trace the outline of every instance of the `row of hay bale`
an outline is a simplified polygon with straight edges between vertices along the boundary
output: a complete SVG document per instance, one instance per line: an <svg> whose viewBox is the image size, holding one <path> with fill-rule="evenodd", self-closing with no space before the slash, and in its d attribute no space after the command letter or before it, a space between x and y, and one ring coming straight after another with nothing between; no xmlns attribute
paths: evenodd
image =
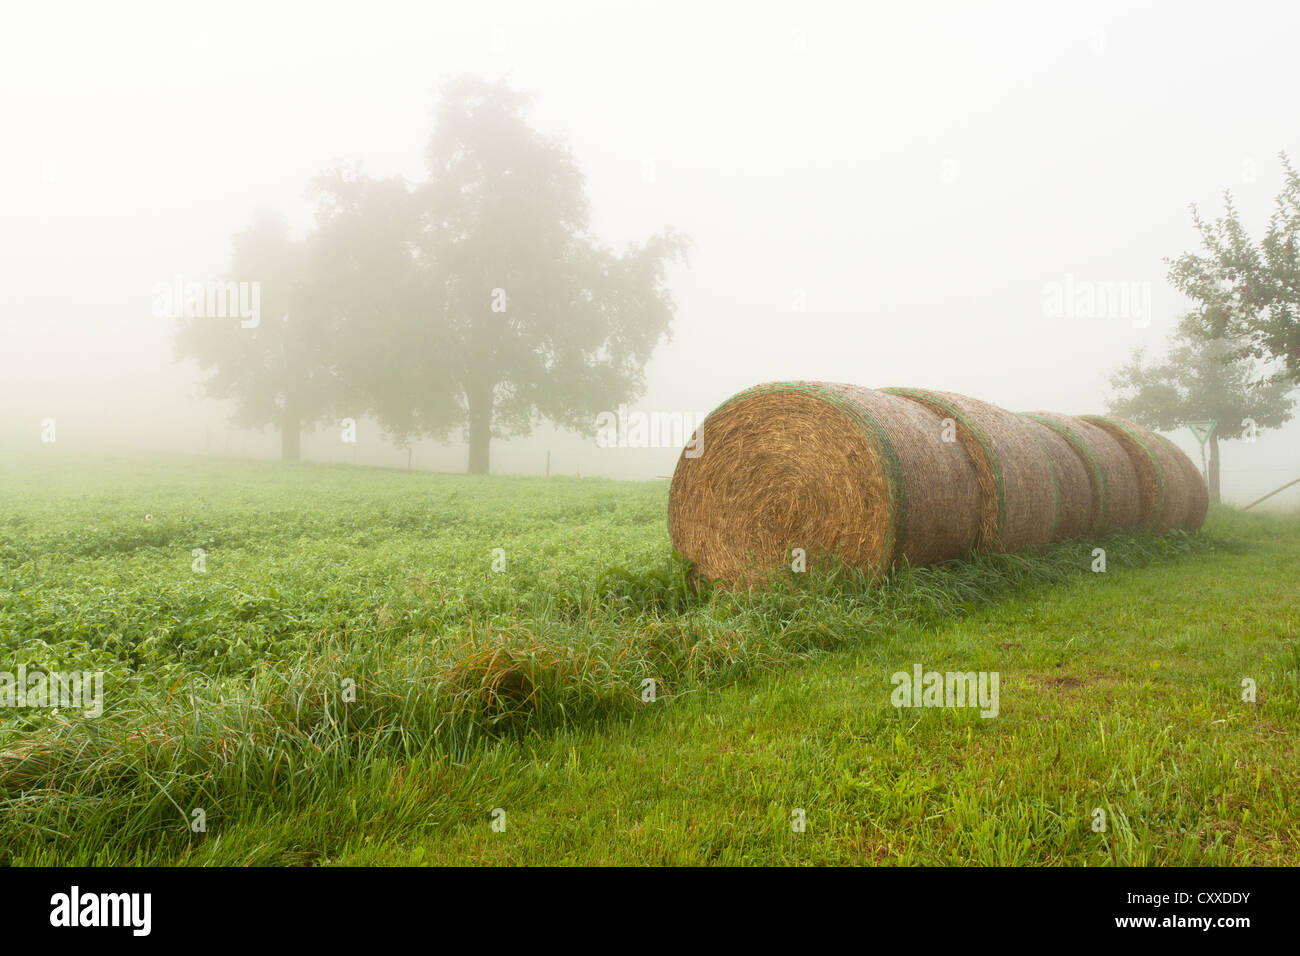
<svg viewBox="0 0 1300 956"><path fill-rule="evenodd" d="M819 382L780 382L756 386L729 399L704 420L690 449L679 459L670 490L669 529L674 547L706 578L729 583L754 583L790 561L793 549L800 548L809 560L834 551L847 563L879 575L901 560L916 567L962 557L977 549L1008 552L1039 549L1054 541L1121 531L1197 530L1205 518L1209 495L1197 467L1171 442L1125 419L1040 412L1016 414L989 403L954 393L910 388L870 389L854 385Z"/></svg>

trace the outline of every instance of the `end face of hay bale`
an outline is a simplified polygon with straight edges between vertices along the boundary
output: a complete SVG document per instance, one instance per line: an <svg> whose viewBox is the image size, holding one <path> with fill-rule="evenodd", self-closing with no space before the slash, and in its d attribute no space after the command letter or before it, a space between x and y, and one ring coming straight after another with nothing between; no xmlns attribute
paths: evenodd
<svg viewBox="0 0 1300 956"><path fill-rule="evenodd" d="M1097 479L1094 470L1097 466L1086 461L1066 437L1048 424L1033 415L1022 415L1046 451L1054 473L1057 495L1057 515L1053 541L1069 540L1091 532L1095 526L1097 518L1098 498L1094 485Z"/></svg>
<svg viewBox="0 0 1300 956"><path fill-rule="evenodd" d="M1161 532L1181 526L1186 518L1190 497L1180 467L1173 456L1157 436L1141 426L1129 420L1111 416L1082 416L1084 420L1105 430L1121 443L1137 471L1142 503L1138 527L1143 530Z"/></svg>
<svg viewBox="0 0 1300 956"><path fill-rule="evenodd" d="M846 563L879 575L899 556L919 565L961 556L973 545L978 504L977 482L964 454L927 444L927 432L939 426L929 413L919 413L910 403L855 386L813 382L784 382L757 386L729 399L702 422L694 449L683 452L673 476L669 505L669 532L675 549L706 577L727 584L758 585L775 570L793 565L793 549L802 548L808 562L834 552Z"/></svg>
<svg viewBox="0 0 1300 956"><path fill-rule="evenodd" d="M1026 421L999 406L955 393L909 388L891 388L882 391L922 404L944 420L951 420L957 441L966 448L979 479L982 497L979 546L1001 551L1014 551L1042 548L1052 540L1057 513L1055 480L1048 455Z"/></svg>

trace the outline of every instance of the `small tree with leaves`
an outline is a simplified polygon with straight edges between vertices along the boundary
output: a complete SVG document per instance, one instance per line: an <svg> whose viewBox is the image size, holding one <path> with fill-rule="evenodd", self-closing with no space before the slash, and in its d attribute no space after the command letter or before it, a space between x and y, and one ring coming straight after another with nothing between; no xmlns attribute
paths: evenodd
<svg viewBox="0 0 1300 956"><path fill-rule="evenodd" d="M1181 320L1164 363L1145 366L1141 349L1135 352L1130 363L1118 370L1109 380L1118 393L1110 404L1111 413L1132 419L1147 427L1168 432L1191 421L1212 420L1219 424L1209 438L1208 483L1212 501L1220 501L1220 440L1236 440L1260 430L1279 427L1291 418L1295 401L1287 396L1292 387L1285 378L1262 375L1257 361L1245 355L1241 341L1204 336L1199 314L1192 313Z"/></svg>
<svg viewBox="0 0 1300 956"><path fill-rule="evenodd" d="M1196 207L1192 206L1193 219L1201 239L1203 250L1168 261L1170 282L1197 304L1192 314L1199 331L1210 338L1233 342L1235 356L1265 360L1276 365L1273 375L1300 384L1300 175L1284 153L1280 156L1285 180L1262 240L1256 243L1244 229L1230 192L1225 192L1225 214L1212 222L1202 217Z"/></svg>
<svg viewBox="0 0 1300 956"><path fill-rule="evenodd" d="M675 308L666 280L667 265L685 257L688 241L670 229L616 254L591 237L583 176L564 142L535 130L528 122L529 97L506 86L468 77L451 82L443 91L428 152L431 180L415 190L424 220L417 263L428 278L430 300L394 339L402 348L440 363L441 376L421 376L430 386L421 396L397 381L394 386L415 399L399 417L377 410L397 436L409 429L436 436L449 426L463 428L469 444L468 472L488 473L490 439L527 435L543 419L578 432L593 432L596 414L638 397L644 390L644 367L656 346L669 335Z"/></svg>

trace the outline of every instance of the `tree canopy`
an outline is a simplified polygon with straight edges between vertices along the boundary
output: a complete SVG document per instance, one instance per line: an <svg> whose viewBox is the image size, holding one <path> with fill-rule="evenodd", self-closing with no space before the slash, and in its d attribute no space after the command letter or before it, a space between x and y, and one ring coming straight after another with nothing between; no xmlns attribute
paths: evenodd
<svg viewBox="0 0 1300 956"><path fill-rule="evenodd" d="M1295 402L1287 396L1293 386L1284 378L1261 376L1258 362L1243 354L1241 343L1225 338L1214 338L1204 335L1199 316L1191 313L1181 321L1164 362L1152 365L1145 364L1140 350L1109 379L1117 392L1110 404L1111 412L1134 420L1147 427L1168 432L1194 421L1214 420L1218 424L1209 439L1208 482L1212 500L1220 500L1219 441L1254 437L1258 431L1279 427L1291 418Z"/></svg>
<svg viewBox="0 0 1300 956"><path fill-rule="evenodd" d="M340 407L365 409L401 445L421 436L445 440L458 432L468 440L470 473L488 472L491 438L526 435L543 420L584 433L594 433L596 415L643 394L645 365L657 345L669 337L675 306L666 282L669 263L684 260L689 242L671 228L616 253L591 236L584 180L566 143L529 125L529 97L507 86L467 77L452 82L442 91L426 156L430 176L422 183L366 178L357 167L338 166L317 178L317 228L301 249L268 233L252 246L237 239L231 275L272 274L286 312L303 316L292 333L282 330L241 338L187 326L178 336L179 350L214 372L207 382L210 393L236 398L245 425L307 426Z"/></svg>
<svg viewBox="0 0 1300 956"><path fill-rule="evenodd" d="M1192 206L1193 219L1201 240L1202 250L1169 260L1171 283L1197 304L1193 314L1200 331L1209 337L1235 343L1236 354L1279 363L1272 374L1300 383L1300 176L1285 154L1280 156L1284 179L1263 237L1256 243L1244 228L1230 192L1224 192L1225 214L1210 222Z"/></svg>
<svg viewBox="0 0 1300 956"><path fill-rule="evenodd" d="M333 361L337 339L316 302L314 241L293 241L283 220L263 214L250 229L233 237L230 267L225 278L232 286L253 285L260 310L254 322L202 309L187 309L177 329L175 343L178 356L193 358L208 375L203 384L208 396L234 400L234 422L247 427L273 426L282 432L282 458L295 461L299 456L301 430L323 421L336 408L341 391Z"/></svg>

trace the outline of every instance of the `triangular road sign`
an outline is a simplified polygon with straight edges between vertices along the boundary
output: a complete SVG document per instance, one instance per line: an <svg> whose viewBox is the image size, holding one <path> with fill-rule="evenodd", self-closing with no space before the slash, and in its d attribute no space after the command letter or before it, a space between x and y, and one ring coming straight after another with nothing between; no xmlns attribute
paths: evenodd
<svg viewBox="0 0 1300 956"><path fill-rule="evenodd" d="M1217 426L1217 421L1194 421L1186 423L1201 445L1204 446Z"/></svg>

